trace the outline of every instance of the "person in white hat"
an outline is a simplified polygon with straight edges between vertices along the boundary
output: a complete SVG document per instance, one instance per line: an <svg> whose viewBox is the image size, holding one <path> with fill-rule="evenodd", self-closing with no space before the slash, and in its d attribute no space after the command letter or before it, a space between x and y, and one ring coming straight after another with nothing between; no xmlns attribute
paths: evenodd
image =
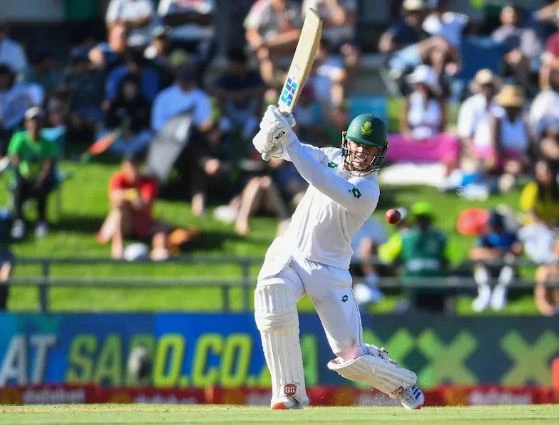
<svg viewBox="0 0 559 425"><path fill-rule="evenodd" d="M480 127L473 140L473 156L482 163L482 169L486 172L500 176L501 180L510 182L505 185L507 190L514 185L514 179L525 170L529 163L528 150L530 146L530 140L527 126L524 121L522 113L525 102L525 98L521 87L517 85L507 84L500 89L499 93L495 96L495 100L499 107L493 110L489 116Z"/></svg>
<svg viewBox="0 0 559 425"><path fill-rule="evenodd" d="M462 141L466 155L471 151L473 140L481 122L490 114L491 110L498 106L494 99L499 87L499 80L491 70L487 69L481 69L476 74L470 85L470 89L474 94L465 100L460 107L458 114L457 127L457 132Z"/></svg>
<svg viewBox="0 0 559 425"><path fill-rule="evenodd" d="M434 163L441 162L446 163L449 169L455 167L457 162L461 143L455 135L444 132L446 121L444 98L440 94L440 90L435 71L427 65L420 65L407 78L407 82L411 85L412 91L404 98L404 107L402 113L402 133L389 135L390 150L387 157L390 162L421 162Z"/></svg>

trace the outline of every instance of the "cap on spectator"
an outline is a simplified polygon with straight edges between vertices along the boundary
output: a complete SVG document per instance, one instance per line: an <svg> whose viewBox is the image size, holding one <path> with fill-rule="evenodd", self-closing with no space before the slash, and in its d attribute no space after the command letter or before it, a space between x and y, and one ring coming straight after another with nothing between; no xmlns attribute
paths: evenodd
<svg viewBox="0 0 559 425"><path fill-rule="evenodd" d="M480 70L476 73L474 78L474 82L479 85L494 84L496 83L498 79L496 76L490 69L485 68Z"/></svg>
<svg viewBox="0 0 559 425"><path fill-rule="evenodd" d="M438 89L438 85L436 76L434 70L430 66L426 65L418 65L415 69L407 78L407 82L411 84L416 84L421 83L426 85L430 87L431 89L436 90Z"/></svg>
<svg viewBox="0 0 559 425"><path fill-rule="evenodd" d="M405 0L402 6L404 10L409 12L414 11L418 11L427 9L428 6L424 0Z"/></svg>
<svg viewBox="0 0 559 425"><path fill-rule="evenodd" d="M426 201L421 201L416 203L412 206L411 211L413 217L422 216L434 217L434 210L432 204Z"/></svg>
<svg viewBox="0 0 559 425"><path fill-rule="evenodd" d="M514 107L521 108L524 104L524 97L523 92L520 86L509 84L503 86L499 92L495 97L495 101L500 105L504 107Z"/></svg>
<svg viewBox="0 0 559 425"><path fill-rule="evenodd" d="M36 119L40 119L44 116L43 111L41 107L37 106L34 106L30 108L25 112L24 117L27 120Z"/></svg>
<svg viewBox="0 0 559 425"><path fill-rule="evenodd" d="M497 76L489 69L486 68L478 70L470 84L470 91L475 92L479 92L482 86L487 85L492 85L496 87L500 86L501 82L498 76Z"/></svg>

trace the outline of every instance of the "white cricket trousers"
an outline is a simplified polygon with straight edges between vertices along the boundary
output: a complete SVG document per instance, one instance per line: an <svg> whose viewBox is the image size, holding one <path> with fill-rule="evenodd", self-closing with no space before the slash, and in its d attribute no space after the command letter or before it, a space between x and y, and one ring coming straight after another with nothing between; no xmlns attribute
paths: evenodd
<svg viewBox="0 0 559 425"><path fill-rule="evenodd" d="M271 247L259 275L257 287L255 291L255 314L256 322L261 334L265 357L272 376L272 403L280 401L287 396L293 396L304 404L308 403L304 382L302 358L299 340L299 327L296 303L306 294L310 297L322 323L330 346L335 355L349 360L357 357L367 351L363 347L361 318L358 306L353 295L350 271L313 262L294 255L287 257L285 251L281 253Z"/></svg>

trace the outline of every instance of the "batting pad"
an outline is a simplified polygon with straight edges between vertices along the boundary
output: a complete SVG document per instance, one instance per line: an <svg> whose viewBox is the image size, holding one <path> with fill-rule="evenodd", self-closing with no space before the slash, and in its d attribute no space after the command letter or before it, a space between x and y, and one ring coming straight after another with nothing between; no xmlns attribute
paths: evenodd
<svg viewBox="0 0 559 425"><path fill-rule="evenodd" d="M290 287L280 283L257 287L255 294L255 317L257 326L260 331L265 358L272 378L272 404L293 395L301 404L308 404L304 379L304 373L299 336L299 324L295 297Z"/></svg>
<svg viewBox="0 0 559 425"><path fill-rule="evenodd" d="M407 387L416 383L416 374L406 369L402 368L383 358L376 356L367 355L345 362L340 359L333 360L328 363L328 368L335 371L345 378L351 380L364 383L379 390L393 398L398 396L399 392Z"/></svg>

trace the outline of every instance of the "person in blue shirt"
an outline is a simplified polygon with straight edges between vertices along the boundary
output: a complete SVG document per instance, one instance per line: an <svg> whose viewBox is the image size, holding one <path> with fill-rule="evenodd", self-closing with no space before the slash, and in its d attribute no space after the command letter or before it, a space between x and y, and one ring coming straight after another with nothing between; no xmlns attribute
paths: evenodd
<svg viewBox="0 0 559 425"><path fill-rule="evenodd" d="M495 310L500 310L506 305L507 290L515 275L514 261L522 253L522 246L515 233L507 230L504 216L496 211L492 211L488 220L487 231L479 237L477 244L471 251L470 257L476 264L474 268L474 279L478 288L478 296L473 302L472 307L474 311L479 312L490 306ZM497 277L497 284L492 288L491 279Z"/></svg>

